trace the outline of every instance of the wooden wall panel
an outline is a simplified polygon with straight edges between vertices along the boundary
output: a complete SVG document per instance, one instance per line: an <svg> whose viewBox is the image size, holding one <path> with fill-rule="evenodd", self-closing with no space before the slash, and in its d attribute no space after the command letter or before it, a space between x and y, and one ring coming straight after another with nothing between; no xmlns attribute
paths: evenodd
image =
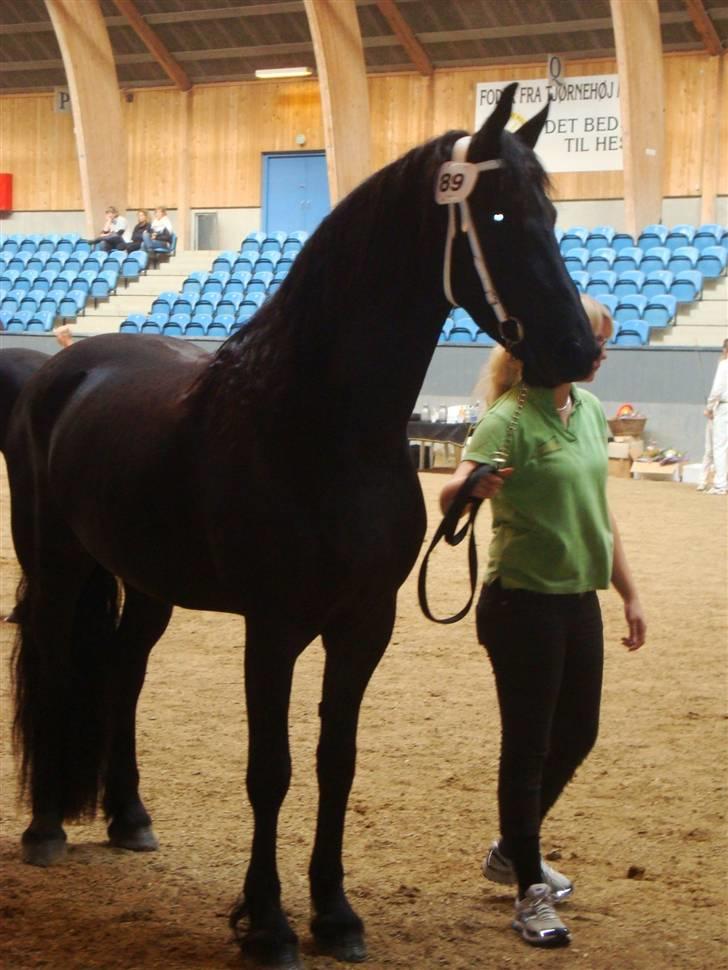
<svg viewBox="0 0 728 970"><path fill-rule="evenodd" d="M323 150L324 142L318 87L314 80L198 86L192 91L191 134L186 145L181 144L181 94L168 89L135 91L132 104L123 103L128 133L130 206L177 205L178 155L185 150L189 155L190 207L258 207L261 200L261 152L300 150L295 136L305 135L305 150ZM473 129L476 82L543 77L544 64L438 72L430 80L413 73L368 78L374 168L379 168L422 141L453 128ZM0 96L0 171L14 172L15 206L18 210L78 209L82 207L71 115L53 113L50 94ZM670 55L664 59L666 127L666 196L697 196L701 190L707 55ZM557 199L603 199L623 197L622 172L599 173L568 173L552 176ZM728 196L728 69L722 75L717 192ZM615 60L568 63L568 75L617 72Z"/></svg>
<svg viewBox="0 0 728 970"><path fill-rule="evenodd" d="M53 96L49 94L21 95L0 97L0 171L13 173L14 207L17 211L31 210L79 210L83 208L79 172L71 113L57 113L53 111Z"/></svg>
<svg viewBox="0 0 728 970"><path fill-rule="evenodd" d="M134 91L132 102L123 103L128 145L128 184L127 197L130 210L142 208L150 210L158 206L176 208L178 204L178 156L186 148L181 143L183 94L175 90Z"/></svg>

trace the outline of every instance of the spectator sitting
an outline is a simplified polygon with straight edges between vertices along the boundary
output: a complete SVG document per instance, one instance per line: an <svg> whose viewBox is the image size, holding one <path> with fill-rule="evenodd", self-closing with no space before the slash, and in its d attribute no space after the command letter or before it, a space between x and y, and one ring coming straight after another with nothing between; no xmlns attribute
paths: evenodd
<svg viewBox="0 0 728 970"><path fill-rule="evenodd" d="M109 206L105 211L105 222L99 236L92 240L92 243L99 244L101 249L107 252L112 250L124 248L125 244L123 234L127 226L126 218L120 215L114 206Z"/></svg>
<svg viewBox="0 0 728 970"><path fill-rule="evenodd" d="M170 250L173 231L172 224L166 213L166 209L162 207L157 207L149 230L143 233L142 249L151 252L166 252Z"/></svg>
<svg viewBox="0 0 728 970"><path fill-rule="evenodd" d="M151 225L147 210L138 210L137 215L138 221L132 230L131 239L126 245L126 252L138 251L142 248L144 233L151 231Z"/></svg>

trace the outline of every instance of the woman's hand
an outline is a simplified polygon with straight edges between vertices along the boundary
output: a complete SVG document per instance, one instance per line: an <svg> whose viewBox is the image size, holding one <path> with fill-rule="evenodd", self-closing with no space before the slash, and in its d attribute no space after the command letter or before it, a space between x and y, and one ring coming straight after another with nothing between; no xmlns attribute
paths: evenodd
<svg viewBox="0 0 728 970"><path fill-rule="evenodd" d="M463 483L474 470L479 466L477 462L466 460L460 463L440 493L440 505L442 513L446 513ZM505 481L513 472L513 468L505 468L494 474L485 475L476 482L470 494L475 497L482 499L494 497L502 487Z"/></svg>
<svg viewBox="0 0 728 970"><path fill-rule="evenodd" d="M624 611L629 631L628 636L622 638L622 642L630 651L634 651L638 649L645 643L646 637L646 623L640 600L636 596L632 598L624 600Z"/></svg>

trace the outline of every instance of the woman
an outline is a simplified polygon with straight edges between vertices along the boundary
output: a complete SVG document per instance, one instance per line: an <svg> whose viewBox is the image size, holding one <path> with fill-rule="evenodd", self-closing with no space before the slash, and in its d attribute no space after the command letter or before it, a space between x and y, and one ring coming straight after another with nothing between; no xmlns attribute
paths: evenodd
<svg viewBox="0 0 728 970"><path fill-rule="evenodd" d="M166 213L166 209L160 206L156 208L154 217L148 231L143 231L143 237L142 248L148 251L155 252L165 252L170 249L173 230L171 222Z"/></svg>
<svg viewBox="0 0 728 970"><path fill-rule="evenodd" d="M567 383L551 388L529 386L522 380L520 364L499 347L491 353L491 406L477 426L465 457L440 495L445 512L469 473L506 445L509 468L484 478L473 488L473 495L493 500L493 535L486 578L477 609L478 638L486 647L494 672L501 716L502 738L498 791L501 839L492 846L482 866L486 878L498 883L518 883L513 926L530 945L553 946L569 943L570 933L553 908L574 891L570 880L541 860L539 839L541 822L592 747L597 737L603 662L602 620L596 590L613 584L623 600L629 634L621 640L631 652L645 643L645 621L617 529L606 504L607 452L606 420L596 397ZM592 381L606 354L604 348L613 328L607 309L588 297L582 297L602 352L584 381Z"/></svg>
<svg viewBox="0 0 728 970"><path fill-rule="evenodd" d="M99 236L90 241L94 244L99 244L100 249L107 252L117 249L124 249L124 243L123 234L126 229L127 223L126 218L120 215L114 206L108 206L105 211L105 221Z"/></svg>
<svg viewBox="0 0 728 970"><path fill-rule="evenodd" d="M144 233L151 231L151 226L147 210L138 210L137 215L138 221L132 230L131 239L126 245L126 252L138 251L142 248Z"/></svg>

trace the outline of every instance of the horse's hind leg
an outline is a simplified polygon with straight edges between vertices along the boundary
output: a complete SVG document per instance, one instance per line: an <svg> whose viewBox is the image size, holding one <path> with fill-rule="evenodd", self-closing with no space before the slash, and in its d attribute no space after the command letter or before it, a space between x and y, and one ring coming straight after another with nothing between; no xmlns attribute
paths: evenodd
<svg viewBox="0 0 728 970"><path fill-rule="evenodd" d="M111 680L114 689L110 700L112 715L110 748L105 780L104 811L109 822L108 835L112 846L138 851L153 851L159 847L151 825L151 819L139 796L139 775L136 758L136 707L145 677L149 653L166 629L172 613L171 606L143 595L126 586L123 612L115 639Z"/></svg>
<svg viewBox="0 0 728 970"><path fill-rule="evenodd" d="M313 909L311 928L319 949L344 961L359 962L366 958L363 924L348 902L343 885L342 849L346 807L355 772L357 726L361 702L367 685L390 640L395 614L395 597L391 596L376 604L361 604L356 611L340 617L323 635L326 659L322 700L320 707L321 728L317 756L319 791L319 807L315 841L309 871Z"/></svg>
<svg viewBox="0 0 728 970"><path fill-rule="evenodd" d="M64 855L66 838L61 822L95 812L107 737L106 697L109 648L116 622L116 581L96 564L61 530L55 533L52 546L46 541L36 555L25 559L26 570L18 603L18 630L14 661L14 679L16 702L15 737L22 752L22 782L31 795L32 820L22 839L24 861L46 867Z"/></svg>

